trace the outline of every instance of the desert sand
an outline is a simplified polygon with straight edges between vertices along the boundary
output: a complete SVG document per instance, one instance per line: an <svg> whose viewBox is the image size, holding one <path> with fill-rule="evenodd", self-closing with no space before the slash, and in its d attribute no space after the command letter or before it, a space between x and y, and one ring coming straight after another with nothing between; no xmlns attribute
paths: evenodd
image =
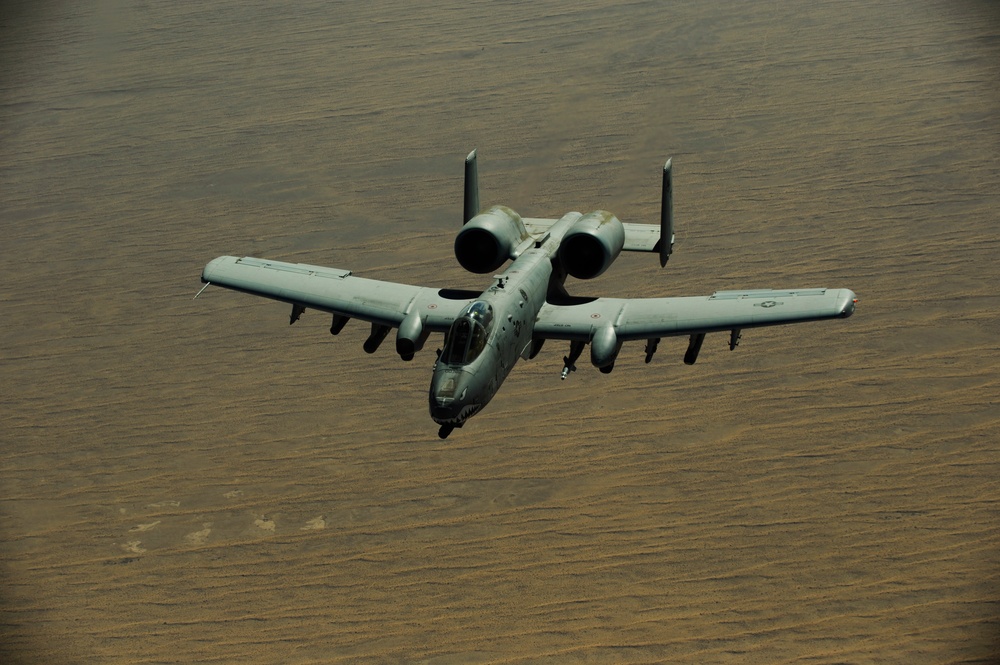
<svg viewBox="0 0 1000 665"><path fill-rule="evenodd" d="M991 2L688 2L378 3L108 2L4 4L0 14L0 172L2 364L0 486L0 661L7 663L373 662L974 663L1000 660L1000 353L1000 242L1000 13ZM482 198L537 217L606 207L625 221L656 222L662 161L674 157L677 246L665 270L649 255L626 255L595 281L568 283L574 294L631 297L701 295L728 288L848 287L862 299L853 319L748 332L734 353L725 335L709 336L696 366L681 364L686 340L665 340L649 366L639 344L628 345L608 377L585 363L565 383L558 380L566 348L554 343L516 369L488 409L443 442L428 415L426 395L437 337L409 364L387 344L371 357L360 351L368 326L354 322L334 339L326 316L309 311L291 328L285 306L212 287L195 301L201 267L218 254L247 254L340 267L371 278L462 288L486 286L456 264L451 245L461 222L462 159L478 147Z"/></svg>

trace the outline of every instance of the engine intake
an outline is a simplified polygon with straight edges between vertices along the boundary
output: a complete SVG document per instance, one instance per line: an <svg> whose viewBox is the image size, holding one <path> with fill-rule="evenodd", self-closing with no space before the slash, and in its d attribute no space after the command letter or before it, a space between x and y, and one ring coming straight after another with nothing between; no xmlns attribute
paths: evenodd
<svg viewBox="0 0 1000 665"><path fill-rule="evenodd" d="M494 271L510 258L513 251L528 235L520 215L511 209L504 206L495 206L473 217L461 230L455 240L455 255L462 267L473 273L488 273Z"/></svg>
<svg viewBox="0 0 1000 665"><path fill-rule="evenodd" d="M559 250L559 258L567 273L578 279L590 279L598 276L605 272L619 255L624 245L625 233L623 225L611 212L599 210L587 214L580 218L566 234L562 240Z"/></svg>

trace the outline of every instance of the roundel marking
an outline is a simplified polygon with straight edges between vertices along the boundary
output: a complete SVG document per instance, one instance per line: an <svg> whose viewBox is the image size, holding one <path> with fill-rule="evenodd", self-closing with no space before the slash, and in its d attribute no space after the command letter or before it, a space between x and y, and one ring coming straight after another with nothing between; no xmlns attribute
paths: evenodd
<svg viewBox="0 0 1000 665"><path fill-rule="evenodd" d="M601 314L599 313L592 313L591 316L592 319L597 319L601 318Z"/></svg>

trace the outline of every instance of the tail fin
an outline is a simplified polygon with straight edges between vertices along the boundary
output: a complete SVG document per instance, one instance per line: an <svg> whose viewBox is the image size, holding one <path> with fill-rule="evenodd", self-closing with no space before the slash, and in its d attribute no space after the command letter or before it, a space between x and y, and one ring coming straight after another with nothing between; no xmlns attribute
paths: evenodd
<svg viewBox="0 0 1000 665"><path fill-rule="evenodd" d="M673 250L674 239L673 226L672 183L672 159L667 159L663 169L663 176L659 249L661 267L665 266Z"/></svg>
<svg viewBox="0 0 1000 665"><path fill-rule="evenodd" d="M478 182L477 157L475 148L466 158L465 163L464 206L463 225L469 222L473 217L479 213L480 209Z"/></svg>

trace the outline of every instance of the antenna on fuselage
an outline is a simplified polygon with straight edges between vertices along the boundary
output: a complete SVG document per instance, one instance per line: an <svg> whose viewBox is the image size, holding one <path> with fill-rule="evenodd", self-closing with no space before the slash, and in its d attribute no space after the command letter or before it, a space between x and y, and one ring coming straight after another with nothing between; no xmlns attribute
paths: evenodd
<svg viewBox="0 0 1000 665"><path fill-rule="evenodd" d="M464 210L463 225L468 222L479 213L480 209L478 185L477 158L477 153L475 149L467 155L465 162L464 205Z"/></svg>
<svg viewBox="0 0 1000 665"><path fill-rule="evenodd" d="M672 184L672 158L666 161L663 170L659 251L661 268L665 265L673 251L674 238L673 227Z"/></svg>

